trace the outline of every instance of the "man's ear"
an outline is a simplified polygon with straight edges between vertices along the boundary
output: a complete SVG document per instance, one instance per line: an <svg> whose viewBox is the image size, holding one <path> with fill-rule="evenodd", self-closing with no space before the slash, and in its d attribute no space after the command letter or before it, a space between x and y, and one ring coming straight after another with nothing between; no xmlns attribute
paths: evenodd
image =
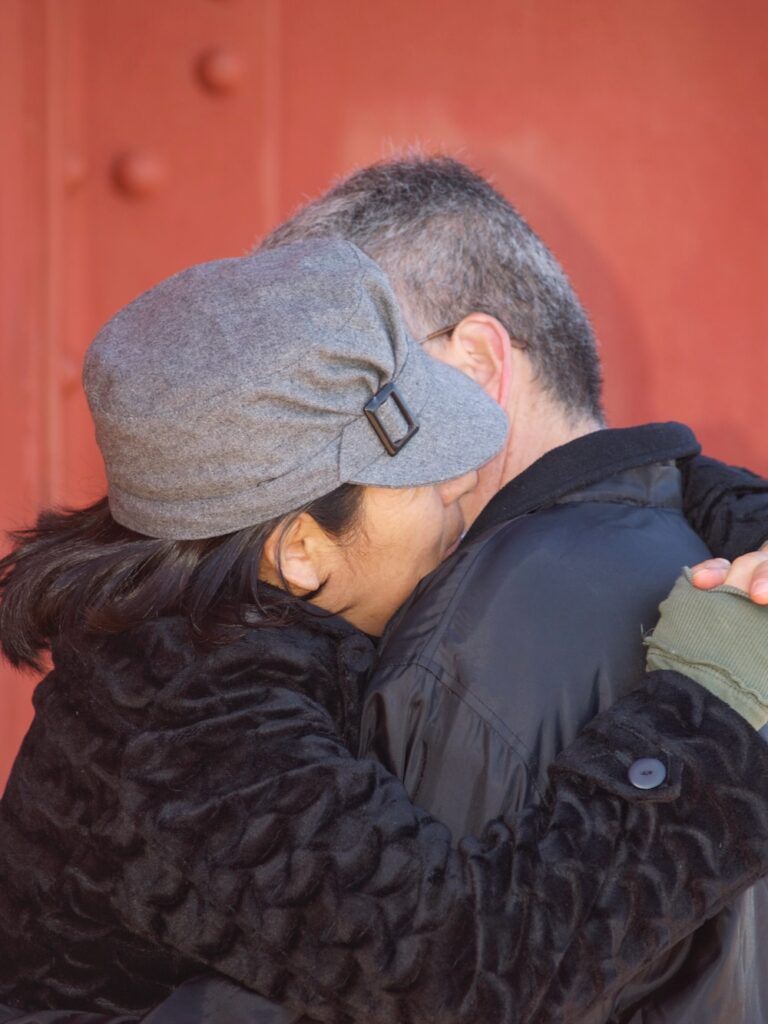
<svg viewBox="0 0 768 1024"><path fill-rule="evenodd" d="M272 532L266 540L260 568L260 578L276 586L282 586L284 579L292 593L302 594L311 593L319 588L324 579L323 566L323 556L328 538L314 519L306 513L302 513L287 526L280 524Z"/></svg>
<svg viewBox="0 0 768 1024"><path fill-rule="evenodd" d="M512 366L512 348L507 330L496 318L485 313L473 312L462 319L455 328L449 340L436 355L463 372L474 380L500 405L505 406L509 394Z"/></svg>

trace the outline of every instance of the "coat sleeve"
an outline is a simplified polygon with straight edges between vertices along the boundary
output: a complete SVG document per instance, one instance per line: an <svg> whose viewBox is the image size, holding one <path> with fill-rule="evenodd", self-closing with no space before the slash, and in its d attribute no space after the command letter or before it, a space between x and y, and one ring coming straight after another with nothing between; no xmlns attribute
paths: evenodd
<svg viewBox="0 0 768 1024"><path fill-rule="evenodd" d="M730 708L682 676L664 671L650 676L650 684L598 717L552 767L552 799L547 805L489 825L481 839L466 838L453 850L449 832L409 802L399 782L375 762L354 759L342 746L325 711L304 696L278 688L264 691L259 714L222 733L213 719L195 730L195 768L184 754L184 735L145 735L131 743L123 762L123 823L111 821L101 841L101 855L114 854L113 908L134 933L195 958L240 983L321 1021L365 1020L368 1024L581 1021L590 1008L768 870L768 747ZM647 755L663 761L667 779L655 789L637 790L627 780L628 766Z"/></svg>
<svg viewBox="0 0 768 1024"><path fill-rule="evenodd" d="M681 463L684 485L684 511L690 523L715 555L731 559L758 548L768 540L768 481L746 469L734 467L705 456L697 456Z"/></svg>
<svg viewBox="0 0 768 1024"><path fill-rule="evenodd" d="M46 1010L26 1012L0 1003L0 1024L140 1024L137 1017L121 1015L117 1017L105 1013L71 1010ZM160 1024L181 1024L180 1018L172 1022L168 1019ZM248 1024L272 1024L267 1020L261 1021L253 1020ZM148 1016L146 1024L154 1024ZM183 1024L194 1024L190 1020ZM204 1024L201 1020L198 1024Z"/></svg>

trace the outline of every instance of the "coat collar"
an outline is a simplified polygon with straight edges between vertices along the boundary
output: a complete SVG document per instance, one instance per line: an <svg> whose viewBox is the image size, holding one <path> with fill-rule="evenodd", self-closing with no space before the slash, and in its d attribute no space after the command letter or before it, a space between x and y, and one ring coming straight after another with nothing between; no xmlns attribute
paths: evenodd
<svg viewBox="0 0 768 1024"><path fill-rule="evenodd" d="M114 723L119 719L126 732L152 727L194 727L217 709L249 706L263 686L295 690L321 705L331 715L345 744L356 748L359 727L360 702L375 661L376 648L372 640L346 621L301 601L286 624L263 624L243 629L224 642L206 646L198 644L189 621L178 614L152 619L120 634L96 637L85 634L60 636L53 646L54 672L48 678L60 693L71 691L73 701L86 700L95 717Z"/></svg>
<svg viewBox="0 0 768 1024"><path fill-rule="evenodd" d="M465 536L464 543L470 542L492 527L555 502L573 492L628 470L660 462L690 457L700 453L700 446L693 432L682 424L672 422L650 424L627 428L602 429L574 440L549 451L507 484L491 499Z"/></svg>

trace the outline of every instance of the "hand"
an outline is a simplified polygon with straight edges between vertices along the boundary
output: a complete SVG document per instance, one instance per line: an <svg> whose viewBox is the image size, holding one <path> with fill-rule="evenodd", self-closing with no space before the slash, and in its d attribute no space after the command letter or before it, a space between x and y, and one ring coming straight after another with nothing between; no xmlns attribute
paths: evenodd
<svg viewBox="0 0 768 1024"><path fill-rule="evenodd" d="M717 558L703 562L692 568L692 580L695 586L701 589L711 589L723 583L744 591L755 604L768 605L768 542L760 550L739 557L732 563L725 559Z"/></svg>

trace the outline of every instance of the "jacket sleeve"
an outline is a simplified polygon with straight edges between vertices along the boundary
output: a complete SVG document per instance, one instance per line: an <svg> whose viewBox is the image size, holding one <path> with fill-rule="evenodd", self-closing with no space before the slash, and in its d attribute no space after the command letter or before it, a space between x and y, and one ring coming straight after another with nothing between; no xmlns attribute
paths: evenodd
<svg viewBox="0 0 768 1024"><path fill-rule="evenodd" d="M731 559L758 548L768 540L768 481L746 469L734 467L705 456L696 456L681 463L684 486L684 511L692 526L715 555Z"/></svg>
<svg viewBox="0 0 768 1024"><path fill-rule="evenodd" d="M136 934L193 957L246 986L321 1021L366 1020L369 1024L582 1021L590 1006L622 985L650 958L667 949L768 870L768 746L726 705L674 671L651 675L650 684L598 717L552 767L552 799L547 805L490 824L481 839L466 838L453 850L449 831L408 802L400 783L375 762L357 760L340 744L326 711L299 693L265 688L257 716L244 719L236 731L217 732L215 718L195 729L195 769L182 750L185 736L143 736L130 744L123 763L123 821L111 821L101 841L100 856L112 851L115 882L111 897L115 911ZM667 779L655 789L637 790L627 780L628 767L647 755L663 761Z"/></svg>

